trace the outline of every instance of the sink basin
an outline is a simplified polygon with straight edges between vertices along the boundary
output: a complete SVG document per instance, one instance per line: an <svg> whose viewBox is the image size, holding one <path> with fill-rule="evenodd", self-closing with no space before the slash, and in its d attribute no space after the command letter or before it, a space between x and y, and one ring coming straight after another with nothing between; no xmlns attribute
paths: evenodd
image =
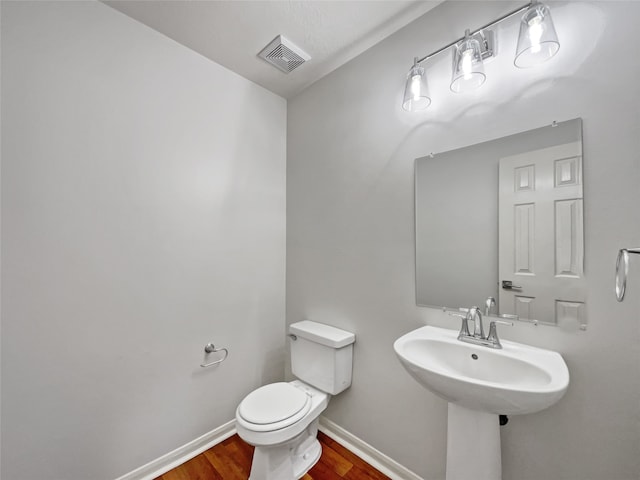
<svg viewBox="0 0 640 480"><path fill-rule="evenodd" d="M394 349L402 364L415 380L432 392L451 403L470 409L495 414L511 415L533 413L549 407L557 402L566 392L569 382L569 373L565 363L559 353L508 341L502 341L503 349L493 349L457 341L458 331L429 326L425 326L408 333L394 342Z"/></svg>

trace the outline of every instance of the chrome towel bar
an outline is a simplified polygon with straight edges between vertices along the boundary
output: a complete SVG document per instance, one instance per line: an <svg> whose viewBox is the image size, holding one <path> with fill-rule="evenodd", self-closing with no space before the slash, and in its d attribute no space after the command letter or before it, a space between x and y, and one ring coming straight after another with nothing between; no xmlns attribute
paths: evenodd
<svg viewBox="0 0 640 480"><path fill-rule="evenodd" d="M224 352L224 356L218 360L208 363L204 363L200 364L200 367L208 367L222 363L227 357L229 352L227 348L216 348L213 343L208 343L204 348L205 353L207 354L213 353Z"/></svg>
<svg viewBox="0 0 640 480"><path fill-rule="evenodd" d="M616 265L615 288L617 300L618 302L622 302L625 296L627 279L629 268L629 254L640 254L640 248L631 248L627 249L620 249L617 256Z"/></svg>

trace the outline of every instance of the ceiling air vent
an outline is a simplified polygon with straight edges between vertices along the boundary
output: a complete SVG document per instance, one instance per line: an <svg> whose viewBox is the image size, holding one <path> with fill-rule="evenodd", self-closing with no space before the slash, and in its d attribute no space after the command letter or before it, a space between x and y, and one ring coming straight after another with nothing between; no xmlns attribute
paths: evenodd
<svg viewBox="0 0 640 480"><path fill-rule="evenodd" d="M310 59L311 57L305 52L283 36L279 35L262 50L258 55L261 58L273 65L277 68L285 73L289 73Z"/></svg>

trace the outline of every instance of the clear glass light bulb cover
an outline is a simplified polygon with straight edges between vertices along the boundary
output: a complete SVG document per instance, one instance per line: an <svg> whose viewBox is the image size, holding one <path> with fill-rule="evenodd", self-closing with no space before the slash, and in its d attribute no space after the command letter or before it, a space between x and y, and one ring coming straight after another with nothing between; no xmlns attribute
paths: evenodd
<svg viewBox="0 0 640 480"><path fill-rule="evenodd" d="M523 16L520 25L520 29L514 63L518 68L528 68L542 63L553 57L558 51L560 46L549 9L546 5L540 3L536 3L529 8Z"/></svg>
<svg viewBox="0 0 640 480"><path fill-rule="evenodd" d="M484 66L479 43L476 39L467 37L464 40L457 44L454 50L454 55L452 73L452 78L450 87L453 92L459 93L475 89L482 85L486 79L484 71Z"/></svg>
<svg viewBox="0 0 640 480"><path fill-rule="evenodd" d="M429 94L427 82L424 68L418 65L414 65L410 70L407 79L404 94L402 106L404 110L413 112L426 109L430 105L431 101Z"/></svg>

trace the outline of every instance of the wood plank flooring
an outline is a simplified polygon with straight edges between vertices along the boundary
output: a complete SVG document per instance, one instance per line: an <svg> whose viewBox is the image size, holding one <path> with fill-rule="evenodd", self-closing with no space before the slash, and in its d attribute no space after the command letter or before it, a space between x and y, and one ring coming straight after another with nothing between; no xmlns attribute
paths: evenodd
<svg viewBox="0 0 640 480"><path fill-rule="evenodd" d="M235 435L170 471L160 476L155 480L248 480L253 450L254 449ZM301 480L388 480L390 479L369 465L361 459L321 432L317 435L322 447L322 456L318 462Z"/></svg>

